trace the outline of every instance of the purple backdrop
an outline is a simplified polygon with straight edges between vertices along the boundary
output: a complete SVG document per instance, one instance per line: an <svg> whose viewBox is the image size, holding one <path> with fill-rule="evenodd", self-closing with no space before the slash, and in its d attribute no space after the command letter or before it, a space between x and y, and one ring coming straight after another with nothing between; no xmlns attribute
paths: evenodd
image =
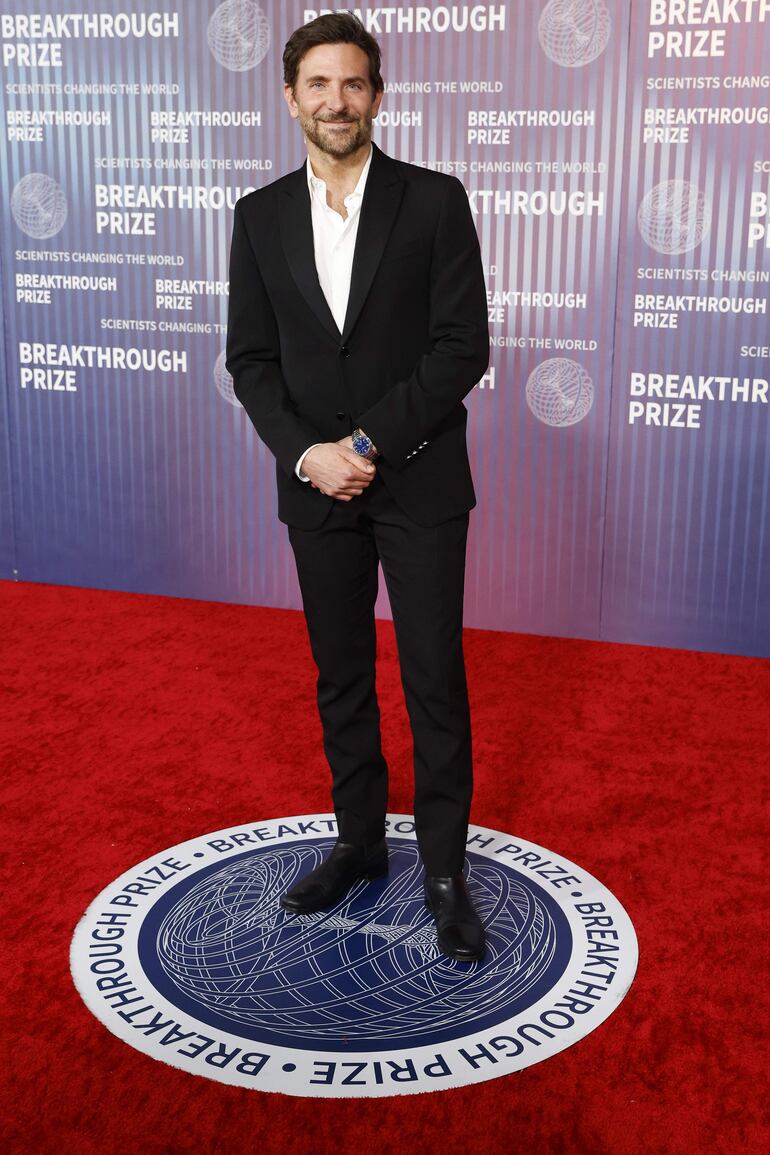
<svg viewBox="0 0 770 1155"><path fill-rule="evenodd" d="M382 42L387 88L375 139L396 157L457 173L469 192L486 264L493 349L490 371L469 396L469 437L480 502L472 520L465 619L469 625L762 654L770 653L768 532L768 374L770 10L761 4L691 5L683 25L676 4L601 0L356 7ZM276 521L272 462L234 398L222 363L232 205L239 195L302 163L303 143L281 100L280 54L290 29L321 11L298 3L198 0L127 5L87 2L68 15L53 3L7 4L0 16L3 68L2 262L5 378L0 412L0 576L285 606L300 604L284 530Z"/></svg>

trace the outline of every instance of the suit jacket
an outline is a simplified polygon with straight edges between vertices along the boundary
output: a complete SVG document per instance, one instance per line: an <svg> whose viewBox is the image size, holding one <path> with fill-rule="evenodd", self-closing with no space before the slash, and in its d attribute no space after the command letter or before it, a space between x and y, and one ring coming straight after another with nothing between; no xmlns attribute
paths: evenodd
<svg viewBox="0 0 770 1155"><path fill-rule="evenodd" d="M479 245L465 190L456 178L393 160L375 146L359 221L347 311L342 332L337 328L318 281L315 265L310 200L305 166L241 199L236 206L231 251L227 362L237 395L262 439L276 457L279 519L300 529L320 527L334 501L295 477L295 465L304 450L314 442L337 441L360 425L381 453L377 465L382 481L403 510L419 524L435 525L473 507L475 500L465 441L466 410L461 401L485 372L489 351L486 297Z"/></svg>

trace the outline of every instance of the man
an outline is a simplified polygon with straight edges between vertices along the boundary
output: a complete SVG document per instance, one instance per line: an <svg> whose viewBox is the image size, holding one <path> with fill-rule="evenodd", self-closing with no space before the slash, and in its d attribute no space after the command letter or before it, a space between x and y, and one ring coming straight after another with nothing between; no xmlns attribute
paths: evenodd
<svg viewBox="0 0 770 1155"><path fill-rule="evenodd" d="M461 401L487 369L488 349L486 298L478 242L464 189L456 179L392 160L371 144L371 131L383 94L379 45L355 17L345 13L322 16L294 32L284 49L284 93L291 116L299 121L308 149L307 165L242 199L236 207L231 256L227 365L237 394L259 434L277 458L278 515L289 527L318 681L318 698L339 837L328 859L281 898L283 908L303 914L333 905L357 882L386 872L387 769L381 750L375 683L375 603L379 560L388 586L414 743L416 833L425 871L425 899L436 921L440 949L454 959L477 960L484 954L484 932L462 876L472 787L471 736L461 636L464 563L469 510L475 502L465 442L466 411Z"/></svg>

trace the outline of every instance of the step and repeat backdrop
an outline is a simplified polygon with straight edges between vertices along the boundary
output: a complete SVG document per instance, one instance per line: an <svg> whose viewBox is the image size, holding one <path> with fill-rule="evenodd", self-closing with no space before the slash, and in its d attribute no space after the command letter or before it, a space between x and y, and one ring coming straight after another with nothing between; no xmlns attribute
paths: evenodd
<svg viewBox="0 0 770 1155"><path fill-rule="evenodd" d="M386 91L374 138L392 156L457 175L468 191L485 261L492 354L490 369L468 397L469 436L479 503L472 519L466 622L474 626L769 655L770 651L770 385L770 0L509 0L499 3L351 6L382 43ZM224 363L229 238L236 199L303 163L304 145L282 97L281 52L291 30L326 10L287 0L125 0L5 3L0 0L2 67L2 288L4 379L0 402L0 577L284 606L300 605L286 535L275 514L273 463L237 402Z"/></svg>

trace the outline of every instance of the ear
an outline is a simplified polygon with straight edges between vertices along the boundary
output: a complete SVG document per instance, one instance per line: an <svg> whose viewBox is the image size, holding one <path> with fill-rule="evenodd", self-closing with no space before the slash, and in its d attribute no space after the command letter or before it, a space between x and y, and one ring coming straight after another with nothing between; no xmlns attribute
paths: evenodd
<svg viewBox="0 0 770 1155"><path fill-rule="evenodd" d="M384 94L384 90L380 90L375 96L372 105L371 115L374 120L377 117L380 105Z"/></svg>
<svg viewBox="0 0 770 1155"><path fill-rule="evenodd" d="M283 92L290 114L295 119L297 119L299 115L299 110L294 95L294 91L292 87L285 84Z"/></svg>

